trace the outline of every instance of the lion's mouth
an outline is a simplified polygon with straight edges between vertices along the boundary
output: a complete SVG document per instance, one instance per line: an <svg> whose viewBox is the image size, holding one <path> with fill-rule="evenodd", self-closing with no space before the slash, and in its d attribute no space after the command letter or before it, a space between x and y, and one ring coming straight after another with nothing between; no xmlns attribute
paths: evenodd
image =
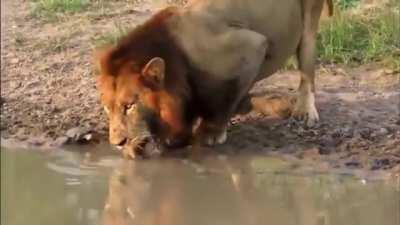
<svg viewBox="0 0 400 225"><path fill-rule="evenodd" d="M148 137L145 137L141 138L137 138L128 140L123 146L118 149L121 150L124 157L133 159L137 157L138 156L144 157L148 157L156 155L158 155L161 153L160 149L156 143L152 138Z"/></svg>

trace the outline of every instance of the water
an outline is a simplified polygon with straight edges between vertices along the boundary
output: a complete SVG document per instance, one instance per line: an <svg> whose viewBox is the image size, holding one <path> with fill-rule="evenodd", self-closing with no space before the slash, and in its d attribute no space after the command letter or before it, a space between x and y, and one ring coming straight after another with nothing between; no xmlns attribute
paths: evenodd
<svg viewBox="0 0 400 225"><path fill-rule="evenodd" d="M197 162L173 158L138 161L124 161L117 155L56 151L44 154L33 151L24 151L1 149L1 225L89 225L93 224L118 225L254 225L258 224L289 225L400 225L400 191L397 182L369 181L355 178L351 176L327 174L302 174L289 163L279 159L257 156L210 156Z"/></svg>

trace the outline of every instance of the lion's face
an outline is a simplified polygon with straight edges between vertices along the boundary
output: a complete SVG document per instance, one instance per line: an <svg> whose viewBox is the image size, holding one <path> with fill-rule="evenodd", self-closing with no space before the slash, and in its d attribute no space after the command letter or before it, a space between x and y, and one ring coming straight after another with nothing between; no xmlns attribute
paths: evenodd
<svg viewBox="0 0 400 225"><path fill-rule="evenodd" d="M165 64L164 60L160 58L153 58L143 68L139 68L132 62L121 65L116 74L109 74L108 69L100 67L100 74L97 80L98 88L101 95L101 102L109 118L109 139L110 143L126 150L134 152L142 150L148 141L154 141L162 146L173 147L186 141L189 136L187 127L183 119L184 115L183 105L179 97L171 94L164 88Z"/></svg>

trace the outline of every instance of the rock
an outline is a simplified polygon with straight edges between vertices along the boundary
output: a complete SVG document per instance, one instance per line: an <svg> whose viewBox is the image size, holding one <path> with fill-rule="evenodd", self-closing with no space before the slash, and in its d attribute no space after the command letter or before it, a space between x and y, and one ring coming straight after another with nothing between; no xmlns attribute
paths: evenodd
<svg viewBox="0 0 400 225"><path fill-rule="evenodd" d="M85 135L84 134L83 139L87 141L91 141L93 138L93 134L90 133Z"/></svg>
<svg viewBox="0 0 400 225"><path fill-rule="evenodd" d="M389 134L389 130L386 128L382 127L372 133L371 136L371 137L375 137L384 136L388 134Z"/></svg>
<svg viewBox="0 0 400 225"><path fill-rule="evenodd" d="M60 136L62 137L58 137L54 142L54 145L58 147L61 146L62 146L68 143L69 139L69 138L65 136Z"/></svg>
<svg viewBox="0 0 400 225"><path fill-rule="evenodd" d="M75 139L81 135L83 131L81 128L77 127L69 129L66 133L66 135L68 138Z"/></svg>
<svg viewBox="0 0 400 225"><path fill-rule="evenodd" d="M27 141L27 142L32 145L36 146L40 146L46 143L46 139L43 137L33 137L31 138Z"/></svg>
<svg viewBox="0 0 400 225"><path fill-rule="evenodd" d="M374 170L383 169L389 166L390 166L390 160L388 158L385 158L381 159L375 159L372 161L371 170Z"/></svg>
<svg viewBox="0 0 400 225"><path fill-rule="evenodd" d="M70 140L69 141L80 144L85 144L94 140L95 140L95 133L86 128L78 127L77 127L69 129L66 133L66 137Z"/></svg>

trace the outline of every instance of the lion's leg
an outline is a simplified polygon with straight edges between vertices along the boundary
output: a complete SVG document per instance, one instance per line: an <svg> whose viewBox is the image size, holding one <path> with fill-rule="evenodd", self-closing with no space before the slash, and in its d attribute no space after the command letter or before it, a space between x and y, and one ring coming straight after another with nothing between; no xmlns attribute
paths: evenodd
<svg viewBox="0 0 400 225"><path fill-rule="evenodd" d="M201 116L201 121L198 127L195 132L195 141L203 145L213 146L213 145L226 143L227 137L227 127L230 119L232 115L237 108L238 102L240 102L243 90L238 90L234 91L233 90L223 93L219 93L220 96L225 102L220 105L215 111L205 115ZM239 83L236 84L239 85Z"/></svg>
<svg viewBox="0 0 400 225"><path fill-rule="evenodd" d="M210 146L212 146L218 144L223 144L226 142L227 138L227 125L228 121L226 120L217 120L203 119L200 124L196 132L196 138L197 138L196 142Z"/></svg>
<svg viewBox="0 0 400 225"><path fill-rule="evenodd" d="M219 109L215 116L211 117L203 118L195 134L199 142L211 146L217 144L222 144L226 142L227 138L227 128L231 117L242 110L244 111L242 112L246 111L242 106L246 105L246 100L250 106L250 99L248 93L258 73L261 62L259 65L254 67L255 69L249 73L250 75L237 80L237 86L241 88L234 92L229 92L224 94L229 95L223 99L229 99L230 104L229 104L224 107Z"/></svg>
<svg viewBox="0 0 400 225"><path fill-rule="evenodd" d="M305 5L304 22L304 28L301 41L298 47L297 56L301 78L300 84L298 90L298 97L292 113L293 117L304 120L308 126L313 126L319 119L318 111L315 106L315 56L316 34L318 27L318 23L323 4L322 6L318 1L310 5Z"/></svg>
<svg viewBox="0 0 400 225"><path fill-rule="evenodd" d="M264 61L266 52L268 47L268 42L265 36L250 30L242 29L237 29L231 35L236 38L234 44L243 43L242 49L238 48L239 53L233 51L232 54L241 54L240 60L237 62L240 66L233 71L230 72L234 74L235 79L225 81L235 88L228 92L222 84L220 91L226 93L217 93L220 95L226 95L220 98L223 99L225 105L220 107L219 109L212 113L216 115L201 118L203 119L196 133L196 137L201 140L200 143L209 145L222 144L227 140L227 132L226 130L230 119L235 113L237 111L242 99L248 94L248 92L260 71L261 66ZM247 46L244 49L243 46Z"/></svg>
<svg viewBox="0 0 400 225"><path fill-rule="evenodd" d="M224 99L231 99L229 104L224 107L220 108L216 115L211 117L203 118L198 128L195 133L198 142L211 146L218 144L222 144L226 142L227 138L227 129L230 118L234 115L238 113L243 113L250 110L247 108L251 108L250 103L250 99L248 95L248 92L254 80L256 73L253 72L254 76L247 76L252 79L242 79L238 81L238 86L243 88L234 93L230 92L225 94L230 96Z"/></svg>
<svg viewBox="0 0 400 225"><path fill-rule="evenodd" d="M300 84L298 90L298 95L296 103L293 110L292 115L295 118L303 120L307 123L308 126L313 126L317 121L318 123L319 117L318 112L315 105L315 73L313 68L311 69L315 64L309 61L315 61L310 58L303 58L301 55L299 58L301 81L300 79ZM302 46L299 54L308 54L304 52L310 51L311 46Z"/></svg>
<svg viewBox="0 0 400 225"><path fill-rule="evenodd" d="M241 87L241 88L235 91L228 92L224 93L225 95L224 99L229 102L229 103L219 108L218 111L213 113L215 115L203 117L199 126L196 130L195 135L197 139L196 141L207 145L212 146L216 144L222 144L226 142L227 138L227 129L230 118L240 110L241 110L240 105L245 102L246 102L245 98L248 98L248 92L255 76L249 76L245 78L253 78L251 79L238 79L236 86Z"/></svg>

